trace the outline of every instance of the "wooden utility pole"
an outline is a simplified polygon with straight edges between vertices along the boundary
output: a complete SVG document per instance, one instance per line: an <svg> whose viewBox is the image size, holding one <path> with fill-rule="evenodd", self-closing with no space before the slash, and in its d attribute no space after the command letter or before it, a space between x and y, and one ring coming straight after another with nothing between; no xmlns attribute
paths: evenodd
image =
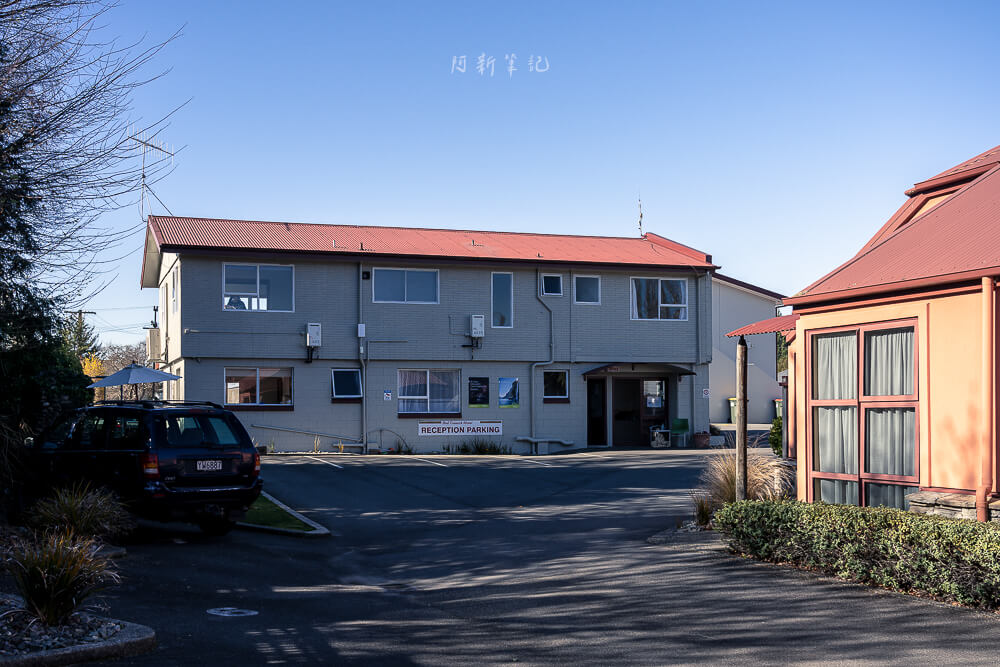
<svg viewBox="0 0 1000 667"><path fill-rule="evenodd" d="M736 501L747 499L747 389L747 345L744 337L740 336L737 347L737 385L736 389L737 397L736 441L737 453Z"/></svg>

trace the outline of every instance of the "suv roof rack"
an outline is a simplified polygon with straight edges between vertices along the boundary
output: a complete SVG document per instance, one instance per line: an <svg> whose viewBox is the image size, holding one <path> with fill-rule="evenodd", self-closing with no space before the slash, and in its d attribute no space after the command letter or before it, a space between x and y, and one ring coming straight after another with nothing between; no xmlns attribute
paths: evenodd
<svg viewBox="0 0 1000 667"><path fill-rule="evenodd" d="M145 408L154 408L160 406L208 406L219 409L224 409L221 405L208 401L191 401L179 400L157 399L123 400L117 399L115 400L107 400L97 401L94 405L138 405Z"/></svg>

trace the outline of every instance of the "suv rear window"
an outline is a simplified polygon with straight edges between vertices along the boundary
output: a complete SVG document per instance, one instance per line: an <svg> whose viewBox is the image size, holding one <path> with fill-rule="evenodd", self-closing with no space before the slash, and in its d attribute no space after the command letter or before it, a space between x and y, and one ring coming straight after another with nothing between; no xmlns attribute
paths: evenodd
<svg viewBox="0 0 1000 667"><path fill-rule="evenodd" d="M205 446L238 446L240 442L239 438L232 428L223 417L204 415L166 415L164 419L166 434L163 445L170 448L195 448Z"/></svg>

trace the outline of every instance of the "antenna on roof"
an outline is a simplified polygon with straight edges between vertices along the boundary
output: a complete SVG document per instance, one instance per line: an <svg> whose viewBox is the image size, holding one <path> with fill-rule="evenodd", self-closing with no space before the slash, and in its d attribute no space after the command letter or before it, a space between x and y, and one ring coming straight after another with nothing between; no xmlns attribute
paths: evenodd
<svg viewBox="0 0 1000 667"><path fill-rule="evenodd" d="M638 200L638 207L639 211L638 222L638 226L640 237L644 236L643 225L643 215L641 203L641 195Z"/></svg>
<svg viewBox="0 0 1000 667"><path fill-rule="evenodd" d="M172 167L175 151L171 150L169 145L156 138L155 134L151 134L145 130L137 132L131 132L129 138L137 143L141 156L142 164L140 182L140 219L146 222L146 211L152 209L147 195L151 194L163 207L169 214L173 215L169 209L159 198L149 185L146 178L147 158L148 153L156 156L148 163L152 166L162 166L162 162L167 161Z"/></svg>

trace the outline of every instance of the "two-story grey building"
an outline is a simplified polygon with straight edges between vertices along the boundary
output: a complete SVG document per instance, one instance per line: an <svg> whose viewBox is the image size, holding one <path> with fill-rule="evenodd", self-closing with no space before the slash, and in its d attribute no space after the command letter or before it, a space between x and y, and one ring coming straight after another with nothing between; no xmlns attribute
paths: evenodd
<svg viewBox="0 0 1000 667"><path fill-rule="evenodd" d="M452 451L478 437L519 452L529 451L527 438L560 440L567 444L540 443L539 450L649 445L651 428L685 418L692 433L709 430L708 367L712 353L712 257L652 233L627 238L264 222L149 216L141 286L160 289L160 329L151 332L149 355L160 367L183 378L164 385L163 398L214 401L235 410L259 444L273 444L276 450L328 449L356 443L369 450Z"/></svg>

